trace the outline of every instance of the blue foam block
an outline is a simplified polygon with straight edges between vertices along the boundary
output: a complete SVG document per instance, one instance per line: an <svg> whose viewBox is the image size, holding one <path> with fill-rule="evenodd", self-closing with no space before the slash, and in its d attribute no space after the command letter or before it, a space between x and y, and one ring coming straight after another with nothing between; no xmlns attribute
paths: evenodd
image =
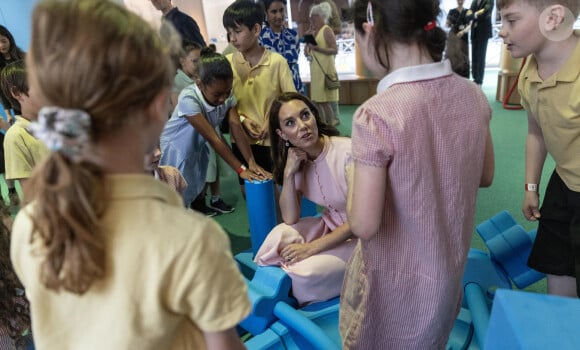
<svg viewBox="0 0 580 350"><path fill-rule="evenodd" d="M246 279L251 280L254 276L255 272L258 267L256 263L255 263L253 259L254 255L251 250L246 250L235 255L234 258L238 264L239 269L242 274Z"/></svg>
<svg viewBox="0 0 580 350"><path fill-rule="evenodd" d="M506 211L502 211L493 217L479 225L476 229L479 234L488 248L492 259L498 263L504 270L516 286L521 289L526 287L545 277L545 275L528 267L527 262L528 257L532 248L536 232L533 231L529 233L524 230L522 226L518 225L510 214Z"/></svg>
<svg viewBox="0 0 580 350"><path fill-rule="evenodd" d="M475 249L469 249L468 257L463 277L463 287L471 283L476 283L480 287L489 303L493 299L495 290L499 288L511 289L511 284L506 274L498 264L491 260L489 255L482 251ZM469 308L466 298L463 298L463 302L462 306L465 308Z"/></svg>
<svg viewBox="0 0 580 350"><path fill-rule="evenodd" d="M301 204L301 217L310 217L317 216L318 214L317 207L315 203L304 197L302 197Z"/></svg>
<svg viewBox="0 0 580 350"><path fill-rule="evenodd" d="M341 340L338 330L338 320L339 304L338 297L329 301L321 303L314 309L307 311L297 310L287 304L282 302L277 304L274 310L275 315L279 318L281 324L288 328L289 334L300 350L308 350L323 349L327 350L340 349Z"/></svg>
<svg viewBox="0 0 580 350"><path fill-rule="evenodd" d="M475 283L469 283L464 288L464 297L469 307L473 323L474 333L479 345L483 347L485 342L485 338L489 323L490 312L487 300L487 298L479 285Z"/></svg>
<svg viewBox="0 0 580 350"><path fill-rule="evenodd" d="M497 349L524 350L542 349L575 350L580 349L580 333L578 329L580 322L580 300L575 298L567 298L519 291L503 290L498 290L495 297L485 343L485 349L493 350Z"/></svg>
<svg viewBox="0 0 580 350"><path fill-rule="evenodd" d="M504 210L496 215L477 226L477 231L483 240L487 241L497 235L509 228L518 224L514 219L509 212Z"/></svg>
<svg viewBox="0 0 580 350"><path fill-rule="evenodd" d="M284 302L292 305L296 304L295 300L290 296L291 283L291 279L281 268L273 266L264 266L256 269L253 279L249 282L247 282L249 298L252 304L252 311L250 315L239 324L242 328L253 334L258 334L263 332L277 319L274 315L274 307L279 302Z"/></svg>
<svg viewBox="0 0 580 350"><path fill-rule="evenodd" d="M255 257L255 255L268 234L277 223L273 180L251 182L246 180L245 183L245 188L248 214L248 218L250 230L252 251Z"/></svg>
<svg viewBox="0 0 580 350"><path fill-rule="evenodd" d="M474 342L473 336L474 332L470 311L462 307L455 321L450 335L447 343L444 350L466 350L464 349L476 350L477 348L473 346Z"/></svg>

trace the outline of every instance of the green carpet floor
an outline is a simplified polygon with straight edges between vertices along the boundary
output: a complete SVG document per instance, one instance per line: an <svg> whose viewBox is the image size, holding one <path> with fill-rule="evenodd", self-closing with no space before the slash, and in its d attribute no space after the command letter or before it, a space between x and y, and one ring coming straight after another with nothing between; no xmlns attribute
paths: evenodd
<svg viewBox="0 0 580 350"><path fill-rule="evenodd" d="M495 100L498 69L486 71L483 89L487 96L493 111L492 117L491 128L495 152L495 176L492 186L479 191L476 210L475 226L503 210L508 210L521 225L527 230L535 229L535 224L526 221L521 213L521 203L523 198L524 170L524 148L527 129L527 118L524 110L504 110L500 102ZM222 166L221 182L222 194L225 200L237 208L233 213L214 217L229 234L234 254L250 247L249 232L247 217L247 209L239 190L234 172ZM350 136L352 119L353 114L358 106L348 105L340 105L340 117L341 123L338 127L342 134ZM554 162L549 158L546 163L542 177L541 193L543 193L548 179L554 168ZM487 250L474 229L472 248ZM545 279L527 288L528 291L545 292Z"/></svg>

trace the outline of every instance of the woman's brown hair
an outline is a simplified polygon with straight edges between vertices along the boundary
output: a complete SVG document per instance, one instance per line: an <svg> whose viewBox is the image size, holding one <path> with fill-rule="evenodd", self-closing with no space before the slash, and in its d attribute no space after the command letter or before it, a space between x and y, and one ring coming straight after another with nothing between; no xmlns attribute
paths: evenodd
<svg viewBox="0 0 580 350"><path fill-rule="evenodd" d="M83 110L90 115L90 127L88 132L91 143L97 142L117 129L139 124L138 116L164 88L170 86L174 70L168 50L164 46L156 30L135 14L125 8L110 1L94 0L61 1L60 0L40 1L33 12L31 48L27 58L31 91L35 88L43 106L56 106L60 108ZM88 290L94 281L105 274L105 249L102 238L104 233L100 221L107 204L108 198L103 169L87 160L73 161L60 152L53 152L35 171L27 184L27 200L33 203L30 213L33 224L33 239L43 242L41 274L41 281L49 289L58 290L63 289L80 295Z"/></svg>
<svg viewBox="0 0 580 350"><path fill-rule="evenodd" d="M280 128L279 111L284 104L293 100L299 100L305 103L306 105L314 115L318 131L319 137L323 135L330 136L335 136L339 135L339 131L334 126L326 124L320 118L319 112L310 99L305 96L295 92L285 92L279 96L273 101L269 111L269 134L271 145L271 154L273 161L273 176L276 183L282 186L283 182L283 176L289 148L285 145L286 141L281 138L276 131Z"/></svg>

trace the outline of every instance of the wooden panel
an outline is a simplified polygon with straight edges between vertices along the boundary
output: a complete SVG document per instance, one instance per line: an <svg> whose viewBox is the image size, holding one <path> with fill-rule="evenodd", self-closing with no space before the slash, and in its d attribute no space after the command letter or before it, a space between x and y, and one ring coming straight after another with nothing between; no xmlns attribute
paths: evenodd
<svg viewBox="0 0 580 350"><path fill-rule="evenodd" d="M515 83L518 75L518 73L508 73L500 71L498 74L498 80L496 94L496 100L503 102L504 98ZM515 87L510 97L509 96L508 104L513 105L520 105L521 97L516 87Z"/></svg>
<svg viewBox="0 0 580 350"><path fill-rule="evenodd" d="M341 86L339 92L339 104L351 104L360 105L375 94L378 82L377 79L362 77L355 75L340 75ZM302 81L306 85L308 97L309 95L310 85L310 81Z"/></svg>

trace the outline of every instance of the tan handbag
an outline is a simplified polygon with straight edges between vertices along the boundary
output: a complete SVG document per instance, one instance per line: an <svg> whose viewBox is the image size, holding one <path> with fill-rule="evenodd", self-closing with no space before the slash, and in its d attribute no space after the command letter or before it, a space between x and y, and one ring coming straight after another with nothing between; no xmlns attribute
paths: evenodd
<svg viewBox="0 0 580 350"><path fill-rule="evenodd" d="M334 78L327 74L326 73L319 62L316 56L312 55L316 61L319 66L325 77L324 81L326 89L331 90L339 89L340 87L340 81L337 76Z"/></svg>

